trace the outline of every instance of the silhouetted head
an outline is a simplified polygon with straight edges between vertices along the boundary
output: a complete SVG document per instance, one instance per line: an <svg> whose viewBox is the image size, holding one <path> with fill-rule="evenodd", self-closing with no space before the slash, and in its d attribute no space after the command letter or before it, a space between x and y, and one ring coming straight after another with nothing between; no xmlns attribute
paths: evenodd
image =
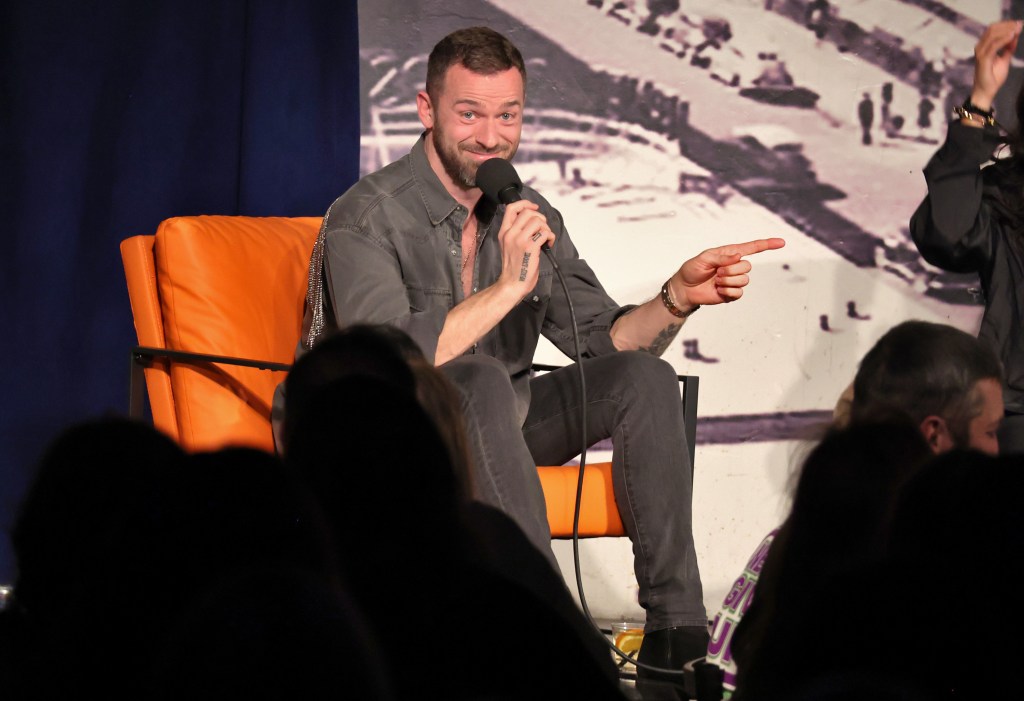
<svg viewBox="0 0 1024 701"><path fill-rule="evenodd" d="M391 326L353 325L322 338L313 348L297 360L289 372L285 382L286 407L285 411L283 452L287 451L291 433L313 397L320 389L338 379L351 376L363 376L372 377L392 385L411 394L415 393L415 379L407 361L407 357L415 357L418 351L416 344L402 331Z"/></svg>
<svg viewBox="0 0 1024 701"><path fill-rule="evenodd" d="M812 577L834 568L841 568L880 554L894 499L903 483L933 455L915 426L905 419L892 417L887 422L854 424L845 429L830 431L806 458L798 482L791 511L786 523L789 546L802 551L792 559L794 565L815 569L805 575Z"/></svg>
<svg viewBox="0 0 1024 701"><path fill-rule="evenodd" d="M857 655L867 650L874 654L877 631L864 624L863 613L871 609L867 602L876 600L866 591L852 600L847 595L853 582L858 582L881 563L897 494L903 485L933 456L917 428L904 418L885 423L864 423L830 431L807 456L798 483L791 512L771 545L750 607L736 630L731 649L737 664L737 695L749 699L796 699L795 691L824 675L870 672Z"/></svg>
<svg viewBox="0 0 1024 701"><path fill-rule="evenodd" d="M74 426L57 437L43 455L14 527L13 540L19 571L14 600L40 644L40 653L47 662L46 684L71 684L73 695L91 689L113 699L128 693L148 670L157 637L173 616L184 594L177 584L181 564L170 541L185 455L173 442L149 426L122 419L105 419Z"/></svg>
<svg viewBox="0 0 1024 701"><path fill-rule="evenodd" d="M113 587L129 586L130 575L141 559L158 547L160 540L153 540L164 530L171 510L184 453L173 441L149 426L124 419L110 418L81 423L62 432L49 446L37 466L36 474L23 502L11 536L19 568L17 598L22 604L41 613L88 602L94 606L101 602L91 598L87 590L96 589L101 598Z"/></svg>
<svg viewBox="0 0 1024 701"><path fill-rule="evenodd" d="M461 527L461 489L446 448L433 423L410 393L374 377L352 376L332 381L313 395L294 428L286 456L287 462L300 473L323 508L344 567L373 571L369 563L428 562L432 551L445 551L458 538Z"/></svg>

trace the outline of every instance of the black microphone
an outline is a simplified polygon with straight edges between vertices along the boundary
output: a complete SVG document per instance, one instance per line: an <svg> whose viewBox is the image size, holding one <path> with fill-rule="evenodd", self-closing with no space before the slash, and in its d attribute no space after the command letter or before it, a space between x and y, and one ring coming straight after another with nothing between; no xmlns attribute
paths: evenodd
<svg viewBox="0 0 1024 701"><path fill-rule="evenodd" d="M507 204L523 199L520 194L523 184L512 164L507 160L495 157L484 161L478 168L476 180L477 185L489 199L496 203Z"/></svg>
<svg viewBox="0 0 1024 701"><path fill-rule="evenodd" d="M495 157L485 161L478 167L476 179L476 183L486 197L496 203L509 204L523 199L520 194L523 184L515 169L509 161L501 158ZM549 243L545 242L542 246L543 250L550 252L551 250Z"/></svg>

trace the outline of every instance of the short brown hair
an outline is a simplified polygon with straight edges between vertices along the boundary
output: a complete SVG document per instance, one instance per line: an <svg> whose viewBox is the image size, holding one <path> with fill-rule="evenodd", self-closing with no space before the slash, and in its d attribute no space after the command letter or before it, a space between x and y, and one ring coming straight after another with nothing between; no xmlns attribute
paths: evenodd
<svg viewBox="0 0 1024 701"><path fill-rule="evenodd" d="M521 74L525 88L526 78L526 69L521 53L507 38L490 28L477 26L456 30L445 37L435 45L428 58L426 90L433 101L442 90L446 71L454 65L461 65L474 73L488 75L516 68Z"/></svg>

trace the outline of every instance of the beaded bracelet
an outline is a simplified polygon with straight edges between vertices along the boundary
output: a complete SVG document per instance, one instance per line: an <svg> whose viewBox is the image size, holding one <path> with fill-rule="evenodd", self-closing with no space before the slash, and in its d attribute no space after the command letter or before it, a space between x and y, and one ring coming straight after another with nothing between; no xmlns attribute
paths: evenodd
<svg viewBox="0 0 1024 701"><path fill-rule="evenodd" d="M696 305L687 311L680 310L676 305L672 297L669 285L671 278L664 283L661 292L661 300L669 312L674 316L678 318L684 319L691 315L700 308L700 305Z"/></svg>

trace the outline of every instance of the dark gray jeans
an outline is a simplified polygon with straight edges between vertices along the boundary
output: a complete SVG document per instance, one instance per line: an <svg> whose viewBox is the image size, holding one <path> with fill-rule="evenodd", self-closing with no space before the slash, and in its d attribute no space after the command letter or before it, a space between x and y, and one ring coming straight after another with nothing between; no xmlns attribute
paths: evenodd
<svg viewBox="0 0 1024 701"><path fill-rule="evenodd" d="M692 499L691 468L683 427L682 410L676 374L668 363L643 352L619 352L583 361L588 395L587 445L608 437L613 441L613 480L616 500L626 532L632 541L635 573L639 586L639 604L647 611L647 632L674 626L706 626L707 620L691 528ZM530 409L522 427L516 417L514 392L503 364L488 356L469 354L440 367L461 392L474 467L476 497L505 511L518 523L533 543L554 562L544 500L536 465L560 465L578 454L582 443L579 425L579 386L574 364L532 379Z"/></svg>

